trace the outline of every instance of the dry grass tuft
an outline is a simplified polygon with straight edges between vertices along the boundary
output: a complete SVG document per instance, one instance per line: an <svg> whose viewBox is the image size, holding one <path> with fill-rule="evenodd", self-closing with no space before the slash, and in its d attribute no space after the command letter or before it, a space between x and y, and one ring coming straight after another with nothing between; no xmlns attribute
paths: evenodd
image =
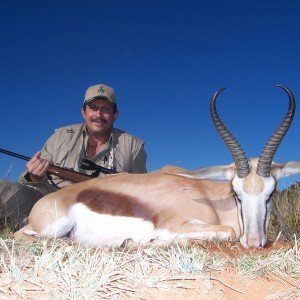
<svg viewBox="0 0 300 300"><path fill-rule="evenodd" d="M277 191L274 196L273 200L281 215L286 225L288 231L291 237L296 236L297 240L300 236L300 183L298 182L287 189L282 191ZM276 239L277 236L281 229L281 225L280 221L276 215L273 210L270 222L269 231L269 235L272 240ZM284 238L288 240L291 238L284 233Z"/></svg>

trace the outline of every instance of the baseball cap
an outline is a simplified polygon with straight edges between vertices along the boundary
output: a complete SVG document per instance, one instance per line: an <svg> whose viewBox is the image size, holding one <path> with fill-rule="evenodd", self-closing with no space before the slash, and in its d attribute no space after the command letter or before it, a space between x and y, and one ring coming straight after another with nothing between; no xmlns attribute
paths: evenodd
<svg viewBox="0 0 300 300"><path fill-rule="evenodd" d="M84 105L91 101L91 100L100 98L101 99L105 99L109 101L113 104L117 105L117 101L114 89L104 84L98 84L88 88L86 92L83 104Z"/></svg>

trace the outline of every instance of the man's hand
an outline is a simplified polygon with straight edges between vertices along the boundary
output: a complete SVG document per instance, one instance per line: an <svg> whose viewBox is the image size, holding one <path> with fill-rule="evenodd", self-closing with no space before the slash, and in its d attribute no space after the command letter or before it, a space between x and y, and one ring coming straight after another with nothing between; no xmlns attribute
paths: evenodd
<svg viewBox="0 0 300 300"><path fill-rule="evenodd" d="M41 157L41 153L39 150L28 162L26 165L26 168L29 175L31 181L33 182L37 182L41 181L44 177L49 167L49 161L39 158Z"/></svg>

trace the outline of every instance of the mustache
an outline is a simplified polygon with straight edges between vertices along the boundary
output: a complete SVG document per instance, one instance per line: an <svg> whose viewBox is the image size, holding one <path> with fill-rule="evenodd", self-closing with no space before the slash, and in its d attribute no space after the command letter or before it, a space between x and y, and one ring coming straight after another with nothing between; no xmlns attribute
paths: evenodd
<svg viewBox="0 0 300 300"><path fill-rule="evenodd" d="M107 123L107 121L105 119L96 117L92 117L91 120L91 122L96 122Z"/></svg>

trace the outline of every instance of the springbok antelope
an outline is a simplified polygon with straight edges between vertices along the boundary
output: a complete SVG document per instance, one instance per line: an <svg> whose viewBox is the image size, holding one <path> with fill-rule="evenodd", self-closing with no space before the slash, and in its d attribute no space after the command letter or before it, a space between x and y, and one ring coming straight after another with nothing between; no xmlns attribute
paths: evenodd
<svg viewBox="0 0 300 300"><path fill-rule="evenodd" d="M214 166L188 171L171 166L146 174L120 174L97 178L71 185L44 197L35 204L29 216L29 223L15 234L16 239L31 239L43 236L54 238L69 236L80 242L87 243L94 246L101 245L120 245L129 238L136 243L146 243L151 241L170 242L176 239L239 239L244 248L257 248L264 247L267 241L267 231L272 204L272 195L276 187L276 182L280 178L300 173L300 161L288 162L284 164L272 162L275 153L292 122L295 111L295 100L291 91L286 87L279 85L289 96L289 108L283 120L266 145L258 159L247 159L240 145L221 120L216 109L216 98L223 89L218 90L212 97L210 108L212 120L219 134L229 149L234 159L234 163L224 166Z"/></svg>

